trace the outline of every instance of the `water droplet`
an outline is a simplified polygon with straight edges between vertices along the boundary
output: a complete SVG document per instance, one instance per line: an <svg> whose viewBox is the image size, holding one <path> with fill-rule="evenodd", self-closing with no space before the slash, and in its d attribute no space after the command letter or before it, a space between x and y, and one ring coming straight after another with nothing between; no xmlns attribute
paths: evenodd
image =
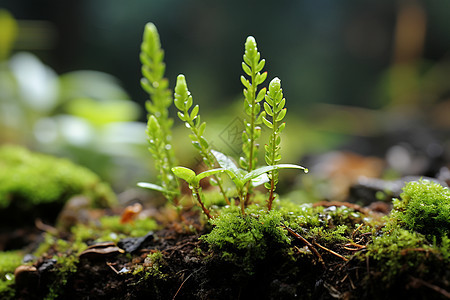
<svg viewBox="0 0 450 300"><path fill-rule="evenodd" d="M308 173L309 171L306 167L304 170L304 173Z"/></svg>
<svg viewBox="0 0 450 300"><path fill-rule="evenodd" d="M166 150L171 150L171 148L172 148L170 144L166 144L165 147Z"/></svg>

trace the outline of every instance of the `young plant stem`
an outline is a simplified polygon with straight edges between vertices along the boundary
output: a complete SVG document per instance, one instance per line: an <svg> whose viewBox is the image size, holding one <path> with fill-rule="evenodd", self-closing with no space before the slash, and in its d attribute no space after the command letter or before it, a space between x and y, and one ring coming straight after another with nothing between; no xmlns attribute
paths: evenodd
<svg viewBox="0 0 450 300"><path fill-rule="evenodd" d="M208 141L204 138L203 134L206 126L206 122L200 123L199 106L195 105L190 112L193 102L192 97L187 87L187 84L184 75L180 74L177 79L177 83L175 89L175 106L179 109L178 116L193 133L189 136L191 139L194 146L199 152L203 159L203 161L209 169L213 168L215 164L215 158L211 151ZM215 174L213 177L219 188L227 204L231 204L222 185L222 181L220 177Z"/></svg>
<svg viewBox="0 0 450 300"><path fill-rule="evenodd" d="M250 146L249 145L248 165L247 172L251 172L254 168L253 163L254 152L255 138L255 116L253 107L256 105L260 105L256 101L256 93L255 76L256 76L255 72L252 72L251 77L251 84L250 88L246 91L248 91L248 99L251 99L252 102L250 106L251 107L250 122L249 126L246 127L250 129L250 135L249 133L250 140L249 142ZM252 188L251 181L249 181L246 186L245 200L243 208L247 206L249 201Z"/></svg>
<svg viewBox="0 0 450 300"><path fill-rule="evenodd" d="M274 78L270 83L268 92L265 96L266 101L264 104L264 108L266 115L271 116L270 120L264 116L263 118L263 122L272 132L268 142L265 146L265 160L268 166L277 164L281 159L280 149L281 139L281 133L285 127L285 123L282 121L285 116L287 111L284 107L285 103L281 87L281 82L278 78ZM269 212L272 208L272 204L276 196L274 192L276 188L276 184L278 183L278 170L273 170L268 175L270 182L265 184L265 187L269 190L268 207Z"/></svg>
<svg viewBox="0 0 450 300"><path fill-rule="evenodd" d="M157 29L153 23L147 23L145 27L141 49L140 58L142 65L141 71L143 76L141 80L141 85L151 98L146 103L146 108L149 116L147 133L149 144L149 150L152 154L159 174L159 178L162 187L171 193L163 193L167 199L177 205L177 197L179 189L179 184L176 178L172 175L171 169L176 163L175 155L172 145L172 136L171 129L173 121L169 116L168 109L173 102L172 94L168 86L168 81L164 76L165 71L164 54Z"/></svg>
<svg viewBox="0 0 450 300"><path fill-rule="evenodd" d="M274 194L275 184L274 186L274 181L275 180L271 179L270 184L271 186L269 195L268 204L268 210L269 212L272 208L272 204L275 197Z"/></svg>
<svg viewBox="0 0 450 300"><path fill-rule="evenodd" d="M244 200L243 202L244 198L243 192L242 190L239 194L239 195L241 210L242 215L243 215L247 214L245 212L245 208L246 206Z"/></svg>
<svg viewBox="0 0 450 300"><path fill-rule="evenodd" d="M192 190L195 197L199 203L203 211L208 218L208 219L212 219L212 217L209 210L206 208L201 199L201 193L200 188L195 188L195 186Z"/></svg>
<svg viewBox="0 0 450 300"><path fill-rule="evenodd" d="M215 159L210 150L209 147L205 147L204 143L200 143L200 148L201 146L200 152L202 156L205 160L204 159L205 163L209 169L213 168L215 163ZM224 190L221 178L220 177L216 175L212 175L219 188L219 189L227 204L230 205L230 202ZM193 121L189 121L188 123L194 135L196 136L197 140L203 139L204 141L204 138L200 133L198 129L195 125Z"/></svg>
<svg viewBox="0 0 450 300"><path fill-rule="evenodd" d="M255 141L261 136L261 128L256 126L262 122L262 117L265 113L260 114L261 108L259 102L263 100L266 89L264 88L257 93L257 86L264 82L267 76L267 71L261 74L260 72L264 67L265 63L264 59L260 60L260 54L257 49L257 45L255 39L251 36L247 38L245 45L244 61L242 64L242 68L245 74L250 77L250 81L243 76L241 76L241 81L244 86L245 108L245 112L249 119L244 121L244 131L242 135L243 143L243 151L245 157L241 157L241 167L250 172L256 168L257 160L257 154L258 146ZM251 194L252 184L249 180L245 187L244 206L248 205Z"/></svg>

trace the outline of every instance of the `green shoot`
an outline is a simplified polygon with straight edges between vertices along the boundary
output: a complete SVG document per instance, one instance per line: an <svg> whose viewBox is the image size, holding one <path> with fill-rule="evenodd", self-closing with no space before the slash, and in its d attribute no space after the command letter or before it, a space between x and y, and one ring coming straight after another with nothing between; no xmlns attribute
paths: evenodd
<svg viewBox="0 0 450 300"><path fill-rule="evenodd" d="M175 106L179 109L178 116L185 123L186 127L190 129L192 133L189 136L193 145L199 152L203 159L203 161L208 168L213 168L215 164L215 158L211 151L210 145L203 135L206 127L206 122L201 122L198 105L196 105L191 109L193 102L192 96L189 91L187 85L184 75L180 74L177 79L177 83L175 89ZM213 176L227 204L230 204L222 185L222 179L218 176Z"/></svg>
<svg viewBox="0 0 450 300"><path fill-rule="evenodd" d="M286 114L287 110L284 106L285 105L285 101L281 87L281 82L279 78L274 78L270 83L268 92L265 97L264 108L267 115L271 117L272 121L264 117L263 118L264 123L272 132L268 144L265 145L265 160L268 165L276 165L281 159L280 148L281 140L280 135L285 127L285 123L282 121ZM269 191L268 206L268 210L271 210L273 201L275 197L274 193L278 180L278 170L273 170L268 175L270 182L264 184Z"/></svg>
<svg viewBox="0 0 450 300"><path fill-rule="evenodd" d="M261 89L258 93L258 86L264 82L267 76L267 72L260 73L264 67L265 63L264 59L260 60L260 54L257 49L257 45L255 39L250 35L245 42L245 52L243 57L242 68L246 75L250 76L250 80L246 79L242 74L241 81L245 88L243 92L245 99L245 109L244 109L248 119L243 120L245 128L242 136L243 144L242 148L245 157L240 157L240 166L250 172L256 168L258 147L256 140L261 136L261 129L258 125L262 123L262 117L264 116L264 112L260 114L261 108L259 103L263 100L266 92L266 88ZM251 191L250 181L246 189L246 195L245 206L249 199Z"/></svg>
<svg viewBox="0 0 450 300"><path fill-rule="evenodd" d="M285 100L282 92L280 80L276 78L271 81L266 95L267 88L257 89L267 79L267 72L261 73L265 65L265 60L260 58L255 39L250 36L246 39L242 65L245 75L241 76L241 81L244 86L245 111L244 130L242 134L243 144L242 148L243 154L239 161L239 167L232 159L217 151L212 150L210 144L204 136L206 123L201 121L199 113L199 105L194 105L193 98L187 87L185 76L180 74L177 78L173 99L168 88L167 79L163 78L165 67L163 61L164 53L161 48L159 36L154 25L149 22L145 29L141 55L143 79L142 86L149 94L152 100L147 102L147 109L149 113L147 133L150 146L149 149L160 172L161 185L149 183L137 183L142 187L160 191L169 199L176 199L180 192L177 177L185 180L207 217L212 218L210 213L203 203L200 182L204 177L213 176L210 182L217 184L227 204L231 205L223 187L222 173L226 173L235 185L240 204L242 214L244 214L250 198L253 187L264 183L269 192L268 205L268 212L272 209L278 177L279 169L300 169L307 173L307 169L301 166L290 164L278 164L281 158L280 151L281 133L286 126L282 121L286 115ZM175 160L171 143L171 127L174 121L168 117L168 108L173 101L178 111L178 117L190 131L189 137L193 145L199 152L208 170L197 175L193 170L182 167L174 167ZM258 125L263 123L273 131L265 148L265 159L267 166L257 168L258 145L257 140L261 135L261 129ZM260 102L265 99L263 112ZM216 164L222 167L217 169Z"/></svg>
<svg viewBox="0 0 450 300"><path fill-rule="evenodd" d="M245 213L245 184L251 183L253 179L256 180L262 175L274 171L281 169L302 169L306 174L309 170L299 165L289 164L280 164L268 166L261 167L253 170L249 172L243 169L237 167L235 163L228 157L222 153L213 150L212 151L216 158L223 171L227 173L230 177L236 187L240 202L241 206L241 210L244 215Z"/></svg>
<svg viewBox="0 0 450 300"><path fill-rule="evenodd" d="M221 168L216 169L212 169L198 174L196 175L194 171L188 168L182 167L181 166L172 168L173 173L178 177L186 181L193 194L194 198L196 198L200 205L203 211L208 218L209 219L213 219L209 211L205 206L202 200L202 196L200 184L200 180L204 178L225 171Z"/></svg>
<svg viewBox="0 0 450 300"><path fill-rule="evenodd" d="M154 159L156 168L159 173L158 177L161 182L161 188L166 191L164 194L169 201L176 201L176 198L179 193L179 185L171 170L175 163L175 157L172 145L172 137L171 128L173 124L173 120L169 116L168 108L173 102L170 89L168 87L168 80L164 78L165 66L163 60L164 56L164 52L161 48L159 35L155 26L153 23L147 23L144 30L143 41L141 47L140 59L142 63L142 73L144 77L141 80L141 87L149 94L150 98L146 103L146 108L149 114L147 132L149 145L149 149Z"/></svg>

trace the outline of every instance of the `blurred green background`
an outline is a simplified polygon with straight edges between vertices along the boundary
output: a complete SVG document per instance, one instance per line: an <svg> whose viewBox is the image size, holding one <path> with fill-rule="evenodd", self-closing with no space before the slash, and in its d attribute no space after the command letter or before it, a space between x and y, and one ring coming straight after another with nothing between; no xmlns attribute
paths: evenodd
<svg viewBox="0 0 450 300"><path fill-rule="evenodd" d="M242 108L241 63L245 38L249 35L255 36L270 78L280 76L289 111L282 153L284 162L302 162L305 155L314 155L334 149L344 149L384 158L394 145L408 150L412 160L420 154L443 161L442 166L449 163L450 99L450 24L448 20L450 5L445 1L431 0L321 1L247 1L161 0L147 1L89 0L67 1L45 0L0 0L0 143L19 143L36 150L68 157L92 169L111 182L118 192L130 187L138 180L153 179L150 156L146 151L144 102L148 97L140 88L140 44L145 23L152 22L157 26L166 55L167 73L172 89L178 73L185 74L195 101L200 104L202 117L209 122L207 130L216 148L238 157L230 128L239 123ZM195 153L178 146L181 164L195 164ZM176 122L176 141L186 141L181 122ZM403 170L399 168L399 174L436 172L436 170ZM411 136L402 132L412 130Z"/></svg>

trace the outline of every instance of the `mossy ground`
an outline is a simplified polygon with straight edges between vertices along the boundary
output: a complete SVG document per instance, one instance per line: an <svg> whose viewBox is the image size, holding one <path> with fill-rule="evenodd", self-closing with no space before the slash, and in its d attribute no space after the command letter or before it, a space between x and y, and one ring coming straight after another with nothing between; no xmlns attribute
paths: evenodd
<svg viewBox="0 0 450 300"><path fill-rule="evenodd" d="M448 227L431 232L412 230L402 217L409 211L406 205L398 199L391 214L383 217L376 213L349 203L337 205L294 205L289 202L276 202L277 208L268 213L263 203L251 205L243 216L237 206L219 209L221 215L208 224L199 209L184 209L177 219L158 224L149 218L121 225L119 216L104 216L87 224L76 225L70 232L46 233L44 240L33 253L34 257L28 264L34 266L39 274L39 282L33 281L33 276L22 276L19 283L3 278L1 296L8 299L14 292L17 298L82 299L220 299L375 299L403 297L410 299L446 299L449 289L450 241ZM408 192L408 188L419 190L425 188L443 192L440 187L421 181L418 187L407 186L403 197L419 195L427 203L433 202L433 192L425 198L421 193ZM438 215L448 204L449 198L443 197L431 215ZM28 284L24 284L23 278L28 278Z"/></svg>
<svg viewBox="0 0 450 300"><path fill-rule="evenodd" d="M116 196L108 184L104 182L95 174L86 168L76 165L68 160L33 152L19 146L11 145L2 145L0 149L0 217L2 225L1 234L3 230L7 231L18 226L33 225L36 218L49 222L54 222L58 214L68 199L81 195L87 199L89 207L103 208L112 206L117 204Z"/></svg>

